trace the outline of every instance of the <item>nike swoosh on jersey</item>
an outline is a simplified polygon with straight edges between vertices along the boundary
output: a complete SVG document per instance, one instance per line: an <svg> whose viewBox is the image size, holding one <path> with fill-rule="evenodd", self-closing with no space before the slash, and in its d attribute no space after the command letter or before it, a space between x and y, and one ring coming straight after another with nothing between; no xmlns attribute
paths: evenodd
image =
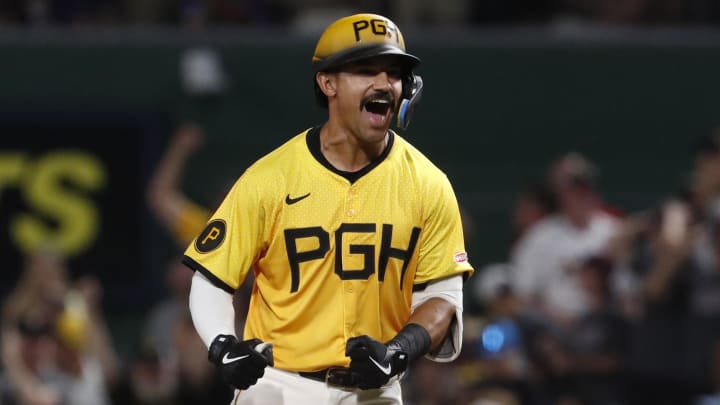
<svg viewBox="0 0 720 405"><path fill-rule="evenodd" d="M307 193L307 194L295 198L291 198L290 195L291 194L287 194L285 201L285 202L287 205L291 205L296 203L308 197L311 193Z"/></svg>
<svg viewBox="0 0 720 405"><path fill-rule="evenodd" d="M373 357L369 357L372 362L386 375L390 375L391 371L391 365L389 364L385 367L384 367L376 361Z"/></svg>
<svg viewBox="0 0 720 405"><path fill-rule="evenodd" d="M245 355L236 357L229 357L229 353L226 353L222 359L222 364L228 364L245 358L249 357L249 355Z"/></svg>

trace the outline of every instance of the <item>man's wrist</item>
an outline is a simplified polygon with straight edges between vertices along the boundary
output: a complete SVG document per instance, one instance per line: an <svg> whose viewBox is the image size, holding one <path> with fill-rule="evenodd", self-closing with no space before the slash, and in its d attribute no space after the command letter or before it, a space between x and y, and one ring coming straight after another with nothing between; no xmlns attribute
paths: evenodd
<svg viewBox="0 0 720 405"><path fill-rule="evenodd" d="M208 360L212 363L218 365L221 363L221 359L223 355L227 350L229 346L237 342L237 338L232 335L222 335L222 334L215 337L210 346L208 350Z"/></svg>
<svg viewBox="0 0 720 405"><path fill-rule="evenodd" d="M392 339L387 344L389 351L397 352L401 352L407 355L408 363L411 362L424 355L430 350L431 344L431 338L429 333L425 328L418 324L414 323L409 323Z"/></svg>

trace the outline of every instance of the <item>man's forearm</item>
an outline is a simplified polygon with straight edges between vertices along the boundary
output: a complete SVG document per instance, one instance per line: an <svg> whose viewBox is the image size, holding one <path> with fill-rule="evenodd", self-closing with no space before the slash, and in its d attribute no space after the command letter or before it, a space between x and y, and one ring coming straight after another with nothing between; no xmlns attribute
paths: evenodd
<svg viewBox="0 0 720 405"><path fill-rule="evenodd" d="M420 325L427 331L431 338L430 351L437 349L444 339L446 335L451 322L454 318L456 309L454 305L441 298L432 298L417 307L408 320L408 324L413 323Z"/></svg>

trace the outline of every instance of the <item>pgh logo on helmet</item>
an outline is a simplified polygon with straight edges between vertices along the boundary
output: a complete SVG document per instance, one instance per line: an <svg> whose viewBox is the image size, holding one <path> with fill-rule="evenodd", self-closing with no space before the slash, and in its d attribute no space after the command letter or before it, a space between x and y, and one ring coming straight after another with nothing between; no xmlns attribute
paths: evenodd
<svg viewBox="0 0 720 405"><path fill-rule="evenodd" d="M393 55L398 57L404 72L402 83L403 87L402 99L397 112L399 128L405 129L410 121L410 117L421 96L423 85L422 79L411 71L421 62L419 58L406 52L405 42L402 33L392 21L380 15L364 13L341 18L330 24L321 35L317 43L312 59L313 68L315 73L336 71L347 64L382 55ZM315 92L318 103L327 109L327 99L315 82Z"/></svg>
<svg viewBox="0 0 720 405"><path fill-rule="evenodd" d="M359 20L352 23L355 30L355 38L358 43L361 39L360 33L364 30L370 27L373 34L376 35L386 35L391 38L393 33L396 41L399 45L401 38L398 34L397 27L388 23L388 21L384 19L373 18L369 22L366 20Z"/></svg>

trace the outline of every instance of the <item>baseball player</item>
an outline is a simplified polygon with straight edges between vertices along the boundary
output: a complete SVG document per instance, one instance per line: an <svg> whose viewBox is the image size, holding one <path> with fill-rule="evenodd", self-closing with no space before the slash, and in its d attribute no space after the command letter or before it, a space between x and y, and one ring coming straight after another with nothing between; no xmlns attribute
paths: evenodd
<svg viewBox="0 0 720 405"><path fill-rule="evenodd" d="M190 297L190 307L195 327L209 349L208 357L236 392L233 404L402 404L400 378L414 360L424 355L434 361L452 361L461 350L463 281L474 272L465 254L459 209L448 177L390 127L393 116L398 116L398 127L405 128L422 91L422 79L412 72L421 60L406 52L403 36L392 20L373 14L357 14L334 21L319 38L313 57L315 93L319 103L329 111L325 124L305 130L249 167L236 182L207 225L186 250L183 262L195 271ZM255 279L243 337L235 337L232 292L240 286L249 271L253 271Z"/></svg>

